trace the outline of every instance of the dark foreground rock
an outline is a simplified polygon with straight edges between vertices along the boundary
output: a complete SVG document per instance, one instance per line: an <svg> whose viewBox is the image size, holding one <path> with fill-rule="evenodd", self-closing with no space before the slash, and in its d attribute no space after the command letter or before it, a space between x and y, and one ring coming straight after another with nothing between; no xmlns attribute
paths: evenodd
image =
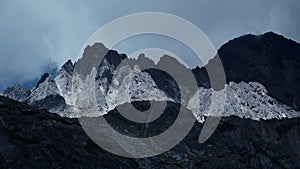
<svg viewBox="0 0 300 169"><path fill-rule="evenodd" d="M58 115L39 110L25 104L2 97L0 97L0 168L10 168L14 169L25 168L131 168L237 168L299 168L300 164L300 118L279 120L257 121L242 119L235 117L223 118L220 123L216 131L208 141L202 144L197 143L202 124L196 123L187 137L178 145L166 153L153 157L141 159L132 159L120 157L112 154L98 147L85 133L82 129L77 119L62 118ZM114 123L124 124L124 119L116 117ZM117 112L113 111L106 115L108 119L115 116ZM157 128L164 129L163 124L157 124ZM176 105L175 108L168 108L169 111L176 110ZM167 106L175 106L171 104Z"/></svg>

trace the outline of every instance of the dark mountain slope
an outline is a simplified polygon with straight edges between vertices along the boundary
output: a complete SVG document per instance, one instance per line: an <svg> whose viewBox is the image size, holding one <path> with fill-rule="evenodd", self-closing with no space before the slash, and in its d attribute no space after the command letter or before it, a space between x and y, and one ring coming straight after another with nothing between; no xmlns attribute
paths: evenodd
<svg viewBox="0 0 300 169"><path fill-rule="evenodd" d="M224 68L227 82L233 81L238 83L242 81L247 82L258 82L264 85L267 89L272 97L276 98L277 100L290 106L297 110L300 110L300 44L272 32L269 32L258 36L249 34L234 39L223 45L218 51L221 60ZM200 86L209 87L211 86L207 82L208 78L206 70L203 68L195 68L193 71L198 81ZM213 58L210 62L214 62Z"/></svg>
<svg viewBox="0 0 300 169"><path fill-rule="evenodd" d="M2 97L0 99L0 168L10 168L14 169L25 168L133 168L221 168L261 168L299 168L300 128L300 118L290 119L262 121L245 120L235 117L223 118L216 131L210 139L203 144L198 144L198 137L203 124L196 123L190 133L181 143L171 150L158 156L142 159L130 159L116 156L103 150L91 141L84 132L76 119L63 118L58 115L35 109L25 104ZM120 125L126 123L122 118L117 118L115 110L106 115L106 118L114 118L112 125ZM156 127L164 130L166 128L162 123ZM127 126L127 131L133 130ZM171 106L168 110L174 110Z"/></svg>
<svg viewBox="0 0 300 169"><path fill-rule="evenodd" d="M226 76L228 81L237 81L235 82L244 81L255 81L259 82L265 86L272 96L284 103L300 111L300 45L277 34L270 32L261 36L245 35L226 44L220 48L219 53L225 69L226 71Z"/></svg>

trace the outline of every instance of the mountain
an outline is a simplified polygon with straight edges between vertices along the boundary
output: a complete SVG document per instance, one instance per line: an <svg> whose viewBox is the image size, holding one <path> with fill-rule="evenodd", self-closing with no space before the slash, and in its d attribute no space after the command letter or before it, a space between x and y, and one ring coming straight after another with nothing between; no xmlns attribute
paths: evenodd
<svg viewBox="0 0 300 169"><path fill-rule="evenodd" d="M27 89L22 87L22 86L18 84L12 87L7 88L1 95L18 101L23 101L30 95L31 91Z"/></svg>
<svg viewBox="0 0 300 169"><path fill-rule="evenodd" d="M298 52L300 48L298 43L271 32L261 35L245 35L232 40L222 46L218 51L226 76L226 85L221 87L226 94L225 106L221 121L213 135L204 144L199 144L198 138L204 122L209 115L208 110L211 104L211 98L216 91L212 89L206 68L210 67L216 62L216 58L212 58L205 67L189 69L170 56L164 55L157 64L142 54L136 59L129 58L124 54L120 54L116 51L107 49L102 43L96 43L85 48L82 58L74 64L69 60L63 65L55 78L48 74L44 74L34 89L28 92L21 92L21 86L10 89L6 97L22 98L20 103L0 96L0 168L177 168L299 168L300 131L299 110L299 76L300 72ZM179 108L185 109L196 117L199 123L195 123L190 133L177 146L166 152L157 156L140 159L125 158L111 154L98 146L86 135L78 121L83 117L97 120L101 114L114 129L123 134L135 137L144 137L157 135L171 126L177 117ZM143 111L149 109L154 104L162 104L161 101L167 101L165 110L160 117L149 123L135 123L127 119L118 111L120 107L132 104L135 108ZM190 85L193 81L176 79L175 75L184 75L184 79L191 79L190 75L195 77L197 82L196 87L189 91L184 87ZM112 139L110 143L118 147L123 143ZM219 104L218 97L213 104ZM157 70L163 67L167 70Z"/></svg>
<svg viewBox="0 0 300 169"><path fill-rule="evenodd" d="M70 100L66 99L71 97L72 89L72 82L74 67L74 65L71 60L68 60L61 68L58 73L54 80L55 80L57 87L61 96L65 99L66 103L66 104L70 104Z"/></svg>
<svg viewBox="0 0 300 169"><path fill-rule="evenodd" d="M279 101L292 107L296 110L300 110L300 56L299 58L300 44L272 32L269 32L259 36L251 35L246 35L232 40L225 44L218 50L225 72L227 81L232 81L238 83L242 81L247 82L258 82L266 87L271 96Z"/></svg>
<svg viewBox="0 0 300 169"><path fill-rule="evenodd" d="M29 98L28 96L26 103L27 101L30 105L31 104L37 101L44 99L48 96L55 95L59 95L59 91L55 81L54 80L52 76L47 73L43 75L38 83L36 88L30 93Z"/></svg>
<svg viewBox="0 0 300 169"><path fill-rule="evenodd" d="M225 44L218 50L218 54L223 65L226 77L227 86L230 92L227 102L230 103L237 97L248 103L241 106L248 110L259 105L253 102L252 96L242 98L238 91L245 90L244 94L256 92L253 97L260 97L260 95L253 86L252 82L264 91L268 97L261 97L263 103L268 103L272 99L276 101L276 105L285 107L277 110L269 110L271 104L265 104L265 111L275 112L273 115L268 115L268 118L281 118L286 117L285 112L290 112L290 106L292 112L287 116L297 114L298 109L299 89L300 83L299 79L300 73L299 59L296 52L300 50L300 45L293 41L271 32L261 35L245 35L232 40ZM180 102L179 86L187 86L193 82L188 81L178 82L165 72L157 70L162 67L168 67L182 73L177 73L184 76L188 76L189 69L182 65L174 58L167 56L162 56L157 65L142 54L136 59L129 59L123 54L119 54L115 51L107 49L103 44L96 44L87 47L82 58L79 62L83 65L91 65L95 67L94 77L89 77L90 81L84 81L86 76L93 70L85 70L84 80L77 83L84 84L86 89L95 88L95 94L88 90L76 96L77 101L76 105L82 106L82 110L89 109L99 112L93 115L104 114L118 105L133 101L139 101L147 99L159 101L160 98L178 103L181 102L188 103L191 98L184 98ZM206 68L214 64L216 58L212 58L205 67L201 68L197 67L191 70L197 82L199 92L211 88L208 75ZM260 116L260 111L257 116L236 114L241 117L256 119L267 118ZM131 73L147 68L136 76ZM91 62L91 57L102 62L97 63ZM230 82L234 82L235 90L230 90L231 86ZM194 95L197 90L188 93L188 95ZM91 86L94 82L94 78L97 80L95 86ZM96 95L94 99L88 100L92 95ZM141 84L142 90L134 82ZM195 103L194 107L199 107L199 103ZM231 112L226 112L229 114L234 114L233 108ZM145 95L141 95L141 91L145 91ZM195 108L193 114L198 114ZM130 86L136 86L128 90ZM127 94L131 92L131 97ZM74 116L80 116L80 112L78 114ZM128 79L137 79L135 81ZM87 99L83 96L89 96ZM111 80L115 77L115 81ZM135 96L132 96L133 92Z"/></svg>
<svg viewBox="0 0 300 169"><path fill-rule="evenodd" d="M52 77L48 74L43 75L35 88L29 96L25 95L20 96L28 103L69 117L79 117L82 115L81 110L93 110L94 114L88 114L91 116L95 116L104 114L113 109L118 105L128 102L148 100L154 100L158 101L167 100L172 101L177 103L181 102L186 103L191 102L190 98L179 98L183 95L194 95L199 91L211 93L213 91L206 90L211 88L208 75L206 68L214 64L216 59L212 58L205 67L197 67L191 70L199 88L193 91L180 91L181 92L190 92L186 94L179 93L179 86L187 86L193 82L185 81L179 82L167 73L156 69L164 67L172 68L168 71L178 71L176 73L182 76L187 76L190 70L173 58L169 56L163 56L157 64L142 54L136 59L127 58L126 54L120 54L116 51L107 49L102 43L96 43L91 46L87 46L83 53L83 57L74 64L69 59L60 69L56 77ZM290 112L289 106L299 112L300 61L297 54L300 49L300 45L293 41L271 32L261 35L245 35L234 39L223 45L218 51L219 56L224 68L226 79L230 92L227 102L230 103L237 94L239 98L243 97L236 90L240 91L244 90L246 94L254 92L253 85L247 83L256 82L257 86L261 86L269 98L263 97L260 100L265 103L274 98L277 104L282 104L287 105L286 110L280 109L280 112L269 116L271 118L276 117L280 118L285 117L284 111ZM243 98L248 105L241 105L246 109L258 106L251 99L252 97ZM189 107L194 111L195 115L200 113L194 108L199 107L199 100L197 104L194 98L193 102L195 105ZM251 116L236 114L241 117L250 117L253 119L258 119L262 116L253 117ZM230 90L231 86L230 82L234 82L235 90ZM269 105L265 104L266 111L272 111L268 109ZM282 114L280 117L275 114ZM78 75L74 78L74 73Z"/></svg>
<svg viewBox="0 0 300 169"><path fill-rule="evenodd" d="M259 83L255 82L248 82L250 83L243 82L237 83L233 82L229 82L225 88L226 95L226 99L224 107L224 111L221 115L224 117L235 116L242 118L257 120L278 119L298 117L300 116L300 113L292 108L280 102L273 98L264 86ZM214 91L211 89L202 88L202 86L189 101L188 108L193 111L199 122L204 122L205 117L209 115L208 113L211 103L211 96ZM214 100L219 104L219 100Z"/></svg>
<svg viewBox="0 0 300 169"><path fill-rule="evenodd" d="M281 35L276 34L272 32L268 32L262 35L253 35L249 34L234 39L223 45L218 51L219 56L224 68L227 83L232 82L240 83L241 82L257 82L265 86L271 96L279 101L292 107L296 110L300 110L300 56L299 58L300 47L299 43L286 38ZM192 70L196 77L200 86L207 88L210 88L209 79L205 68L200 68L198 67ZM215 61L212 59L205 67L207 67Z"/></svg>
<svg viewBox="0 0 300 169"><path fill-rule="evenodd" d="M53 77L47 73L42 76L37 85L26 99L27 100L23 101L31 105L36 106L42 109L46 109L50 111L55 112L63 110L65 107L65 102L61 94Z"/></svg>
<svg viewBox="0 0 300 169"><path fill-rule="evenodd" d="M202 127L202 123L196 123L191 131L186 138L175 147L168 151L160 155L152 157L139 159L132 159L114 155L104 150L95 144L86 134L83 130L77 119L66 118L53 113L49 113L44 110L40 110L26 104L2 97L0 97L0 168L9 168L13 169L26 168L110 168L131 168L192 168L252 168L295 168L299 167L300 125L300 118L276 120L278 119L256 121L248 119L242 119L234 116L222 118L220 123L213 136L206 142L202 144L198 144L198 137ZM126 120L122 116L118 116L116 110L113 110L104 116L107 120L111 121L111 125L118 129L124 131L124 127L130 132L140 135L140 131L139 127L136 133L136 126L128 125ZM177 105L172 105L171 107L167 107L166 112L171 118L176 118L176 109L171 108ZM164 130L167 128L166 123L161 122L157 124L156 129ZM143 102L139 102L140 106L145 106ZM117 145L112 139L111 143Z"/></svg>
<svg viewBox="0 0 300 169"><path fill-rule="evenodd" d="M120 54L116 51L107 49L102 43L96 43L95 44L86 48L81 59L76 63L74 71L73 84L76 84L73 89L72 98L69 98L74 101L69 106L73 108L67 113L69 117L94 116L102 115L113 109L118 105L128 102L148 100L154 100L158 101L167 100L175 100L168 95L172 95L164 91L155 80L155 77L150 75L148 71L143 71L143 66L147 65L150 67L156 67L153 61L142 56L142 55L136 59L130 59L124 54ZM86 114L87 110L94 113Z"/></svg>

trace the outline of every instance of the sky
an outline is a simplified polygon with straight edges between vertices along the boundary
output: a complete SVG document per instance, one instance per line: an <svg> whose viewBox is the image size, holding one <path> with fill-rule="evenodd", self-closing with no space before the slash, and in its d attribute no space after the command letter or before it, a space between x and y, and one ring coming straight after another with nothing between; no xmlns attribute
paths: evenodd
<svg viewBox="0 0 300 169"><path fill-rule="evenodd" d="M183 18L191 22L203 31L217 49L223 44L232 39L239 36L250 33L255 34L261 34L268 31L272 31L283 35L300 43L300 1L296 0L228 0L224 1L212 0L153 0L149 1L133 0L92 0L88 1L54 0L49 1L43 0L0 0L0 91L17 83L24 84L29 86L37 80L42 73L49 72L55 72L67 59L77 60L80 51L84 44L91 35L105 24L113 20L126 15L141 12L160 12L173 14ZM163 37L149 36L147 37L135 37L130 39L126 42L119 44L115 49L122 53L132 53L143 48L150 47L157 47L166 48L169 50L176 49L179 44L176 42L167 43L171 40ZM182 48L180 55L190 55L189 51ZM158 41L166 43L155 43Z"/></svg>

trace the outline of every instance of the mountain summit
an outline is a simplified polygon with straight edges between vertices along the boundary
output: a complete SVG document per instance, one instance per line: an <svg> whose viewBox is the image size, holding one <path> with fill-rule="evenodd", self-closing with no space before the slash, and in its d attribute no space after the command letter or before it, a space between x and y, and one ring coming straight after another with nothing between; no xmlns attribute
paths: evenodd
<svg viewBox="0 0 300 169"><path fill-rule="evenodd" d="M242 81L247 82L258 82L265 86L271 96L277 99L281 102L290 106L297 110L300 110L300 44L272 32L269 32L259 36L251 35L245 35L230 41L222 46L218 51L218 53L223 64L226 76L227 82L233 81L238 83Z"/></svg>
<svg viewBox="0 0 300 169"><path fill-rule="evenodd" d="M18 101L22 101L26 100L26 99L30 94L31 93L30 90L27 89L22 87L21 85L17 84L15 86L7 88L1 95Z"/></svg>
<svg viewBox="0 0 300 169"><path fill-rule="evenodd" d="M103 44L99 43L86 47L82 58L74 64L69 60L63 65L55 77L45 73L32 91L27 90L18 85L7 89L2 95L15 99L10 99L0 96L0 168L145 168L205 168L299 168L300 146L299 138L300 124L299 100L300 96L300 78L299 55L300 45L277 34L270 32L262 35L245 35L230 41L222 46L218 51L226 76L227 84L223 87L226 97L222 118L215 132L205 143L199 144L198 139L200 131L203 131L203 125L213 102L211 101L212 93L216 92L211 86L206 68L212 65L216 58L212 58L205 67L197 67L191 70L183 66L175 59L166 55L156 64L143 55L135 59L127 58L126 54L120 54L116 51L107 49ZM84 132L76 117L92 118L102 128L104 123L98 123L97 119L101 114L114 130L131 137L147 137L161 133L171 126L177 118L179 108L189 109L200 123L195 123L190 133L175 147L160 155L142 159L131 159L114 155L96 145ZM118 110L122 105L131 104L140 111L148 110L152 103L161 103L167 101L164 112L153 122L145 123L135 123L122 116ZM195 77L197 84L195 91L186 90L191 94L191 98L182 98L178 87L187 85L190 81L178 82L167 72L156 70L162 65L186 75L188 71ZM116 147L123 146L124 141L115 139L107 140ZM79 110L94 110L95 114L82 114ZM219 103L217 97L214 102Z"/></svg>
<svg viewBox="0 0 300 169"><path fill-rule="evenodd" d="M191 93L194 97L192 102L188 97L181 101L187 104L193 102L195 105L189 105L197 114L199 106L195 101L199 102L200 100L195 97L199 91L210 93L210 83L206 67L210 66L216 58L212 58L205 67L197 68L190 70L182 65L175 59L169 56L163 56L157 64L156 64L144 55L140 55L137 59L130 59L124 54L120 54L116 51L107 49L102 43L95 43L94 45L85 47L83 57L74 64L69 59L60 69L56 77L52 77L48 74L44 74L34 90L28 96L28 92L18 92L25 95L18 96L18 99L24 100L30 104L37 105L46 109L51 110L65 116L74 117L80 116L80 113L74 113L74 110L83 110L88 108L98 111L98 115L104 114L118 105L123 103L135 101L154 100L158 101L167 100L179 103L181 94L178 91L178 85L185 86L191 82L187 81L179 84L169 75L161 71L154 70L163 64L182 72L192 71L200 89ZM266 103L274 98L280 104L284 104L294 109L289 109L281 113L283 118L287 115L295 115L295 110L298 111L300 106L300 57L298 57L300 50L300 45L297 43L273 32L269 32L261 35L253 35L249 34L234 39L223 45L218 51L219 56L223 65L226 77L228 93L234 97L241 88L247 93L254 93L245 98L248 105L242 109L252 113L241 117L251 117L255 111L248 109L256 106L251 98L262 98ZM255 86L259 86L263 92L264 96L260 94ZM139 72L144 69L142 65L155 68L146 70ZM73 74L79 74L84 78L76 79ZM237 111L224 113L232 115L236 114L239 115ZM269 112L281 110L282 105ZM279 117L278 115L267 115L268 118ZM210 95L208 94L202 99L209 100ZM14 93L11 88L5 93ZM4 95L13 98L13 94ZM228 101L229 107L235 107ZM91 74L94 67L95 73ZM260 108L257 113L262 113ZM229 97L228 100L236 100ZM264 107L270 107L267 103ZM202 105L203 110L207 108ZM261 116L257 116L253 119L256 119ZM75 81L77 85L73 86ZM47 104L50 102L55 104Z"/></svg>

